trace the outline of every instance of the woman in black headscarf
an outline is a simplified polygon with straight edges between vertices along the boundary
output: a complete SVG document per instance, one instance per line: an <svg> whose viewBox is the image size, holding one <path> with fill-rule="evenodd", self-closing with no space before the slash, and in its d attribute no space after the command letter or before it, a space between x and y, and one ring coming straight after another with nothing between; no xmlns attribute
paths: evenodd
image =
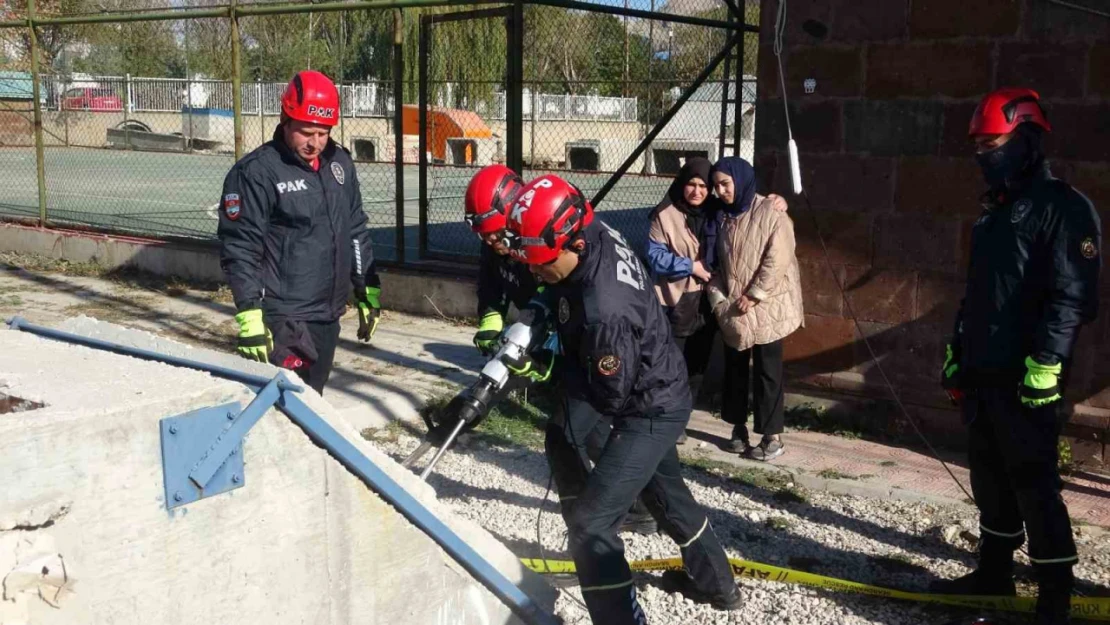
<svg viewBox="0 0 1110 625"><path fill-rule="evenodd" d="M711 162L703 158L690 158L684 165L670 186L666 196L650 213L651 223L647 250L648 264L654 278L656 292L668 315L676 342L685 353L688 375L694 376L704 372L716 330L716 323L704 294L704 288L710 278L714 262L716 223L713 207L715 203L709 194Z"/></svg>

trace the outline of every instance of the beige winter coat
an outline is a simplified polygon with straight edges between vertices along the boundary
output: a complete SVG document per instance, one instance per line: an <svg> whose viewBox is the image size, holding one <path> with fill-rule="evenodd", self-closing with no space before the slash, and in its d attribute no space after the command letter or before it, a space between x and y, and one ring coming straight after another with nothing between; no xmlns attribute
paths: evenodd
<svg viewBox="0 0 1110 625"><path fill-rule="evenodd" d="M753 346L771 343L787 336L804 324L799 268L795 255L795 238L792 219L786 213L773 210L769 199L756 194L751 209L735 217L725 216L718 235L717 246L719 271L710 283L710 289L717 289L727 300L714 306L714 312L717 317L725 343L734 349L743 351ZM738 303L742 294L758 302L745 314L739 314Z"/></svg>

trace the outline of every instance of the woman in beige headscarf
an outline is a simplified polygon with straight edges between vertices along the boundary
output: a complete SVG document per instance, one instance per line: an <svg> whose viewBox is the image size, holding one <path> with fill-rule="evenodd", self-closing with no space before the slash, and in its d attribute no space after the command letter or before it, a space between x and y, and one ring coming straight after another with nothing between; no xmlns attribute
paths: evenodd
<svg viewBox="0 0 1110 625"><path fill-rule="evenodd" d="M708 296L726 346L722 418L733 426L729 448L753 459L766 461L781 455L785 451L780 435L784 428L783 339L803 325L803 306L792 219L787 214L773 209L771 200L755 193L754 169L743 158L724 158L713 167L713 185L722 206L717 243L718 272L709 283ZM750 445L746 423L749 406L749 387L752 391L755 432L763 436L756 447ZM749 379L750 363L754 361L754 379Z"/></svg>

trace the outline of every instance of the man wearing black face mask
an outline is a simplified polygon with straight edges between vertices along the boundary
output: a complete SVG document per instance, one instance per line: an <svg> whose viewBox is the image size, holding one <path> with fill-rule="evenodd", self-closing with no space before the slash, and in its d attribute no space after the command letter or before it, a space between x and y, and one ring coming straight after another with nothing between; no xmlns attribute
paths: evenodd
<svg viewBox="0 0 1110 625"><path fill-rule="evenodd" d="M980 515L979 567L962 578L934 583L933 591L949 594L1015 595L1012 554L1029 536L1028 554L1038 576L1037 625L1067 624L1077 555L1057 467L1057 446L1064 420L1060 406L1079 329L1096 318L1101 237L1099 217L1088 199L1066 183L1052 177L1041 146L1041 134L1051 130L1036 92L1026 89L1002 89L986 95L972 117L969 134L977 148L976 158L990 187L982 200L984 211L974 226L966 290L942 372L942 384L960 405L969 431L969 463L972 487Z"/></svg>

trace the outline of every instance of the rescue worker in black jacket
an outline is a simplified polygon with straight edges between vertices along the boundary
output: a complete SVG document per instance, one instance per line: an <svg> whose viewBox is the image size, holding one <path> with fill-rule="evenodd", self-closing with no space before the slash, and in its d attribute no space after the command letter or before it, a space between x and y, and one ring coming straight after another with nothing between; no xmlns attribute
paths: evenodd
<svg viewBox="0 0 1110 625"><path fill-rule="evenodd" d="M565 438L549 430L546 444L569 531L569 544L585 601L594 623L608 625L646 624L617 529L623 516L640 493L661 528L680 546L686 569L664 574L664 585L722 609L737 609L741 601L727 558L704 512L683 481L675 443L691 416L691 399L683 356L672 339L670 327L639 259L617 232L595 218L592 208L578 189L556 176L545 175L529 183L514 203L509 218L509 241L514 257L523 262L546 284L544 295L557 324L561 355L537 354L516 371L549 370L559 377L568 396L587 402L613 422L612 431L591 472L583 472Z"/></svg>
<svg viewBox="0 0 1110 625"><path fill-rule="evenodd" d="M973 228L967 286L942 372L943 385L960 405L969 431L969 462L973 492L980 514L979 568L962 578L935 583L934 591L955 594L1014 595L1013 553L1028 538L1028 554L1037 574L1039 590L1036 612L1037 625L1068 624L1076 550L1057 466L1059 437L1065 420L1061 404L1080 327L1096 318L1101 238L1099 217L1089 200L1065 182L1052 177L1042 150L1041 134L1051 130L1035 91L1005 88L987 95L974 113L969 132L977 147L976 158L990 187L983 199L984 211Z"/></svg>
<svg viewBox="0 0 1110 625"><path fill-rule="evenodd" d="M230 284L238 314L238 351L246 358L270 363L292 370L318 392L322 392L332 367L340 329L339 318L344 314L352 284L360 322L357 338L367 342L373 337L380 315L380 288L356 172L350 154L329 137L339 117L339 99L334 83L317 71L303 71L294 76L281 98L281 120L271 140L238 161L226 176L220 208L218 235L221 242L221 264Z"/></svg>
<svg viewBox="0 0 1110 625"><path fill-rule="evenodd" d="M536 295L540 286L527 264L514 260L505 244L506 224L510 206L525 184L514 171L502 164L493 164L483 168L473 177L466 190L464 204L464 220L482 241L478 286L478 312L480 324L474 339L475 346L486 356L491 356L499 349L501 336L510 304L523 311ZM578 452L579 461L584 471L595 460L609 435L611 423L586 403L570 400L563 403L561 411L549 422L549 428L557 428ZM636 500L620 529L648 535L657 533L658 526L641 501ZM527 386L530 381L525 375L513 379L502 394ZM448 422L439 426L432 439L439 439L443 431L453 429L454 423Z"/></svg>
<svg viewBox="0 0 1110 625"><path fill-rule="evenodd" d="M478 285L478 306L479 328L474 337L474 345L486 356L492 355L499 347L499 338L505 326L505 319L511 304L521 311L536 293L537 283L526 266L512 259L503 243L508 207L524 185L520 177L511 169L501 164L494 164L483 168L472 178L466 190L464 202L464 218L467 224L482 241Z"/></svg>

